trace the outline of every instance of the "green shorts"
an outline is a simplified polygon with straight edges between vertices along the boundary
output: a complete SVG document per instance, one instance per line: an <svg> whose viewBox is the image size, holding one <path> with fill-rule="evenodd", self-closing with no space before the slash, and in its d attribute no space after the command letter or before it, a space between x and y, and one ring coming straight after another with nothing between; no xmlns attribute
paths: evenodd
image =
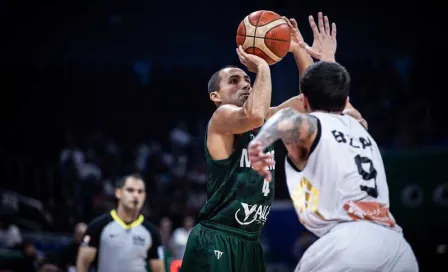
<svg viewBox="0 0 448 272"><path fill-rule="evenodd" d="M258 233L253 233L241 232L235 229L209 223L202 222L193 228L188 240L182 263L181 272L265 272L265 264L262 247L260 242Z"/></svg>

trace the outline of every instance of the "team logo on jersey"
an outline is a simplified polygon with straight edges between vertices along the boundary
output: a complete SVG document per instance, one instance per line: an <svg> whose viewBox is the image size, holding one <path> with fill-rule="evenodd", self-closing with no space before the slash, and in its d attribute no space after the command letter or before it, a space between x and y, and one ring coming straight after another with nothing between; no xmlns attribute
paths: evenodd
<svg viewBox="0 0 448 272"><path fill-rule="evenodd" d="M137 235L135 235L131 238L133 238L133 244L136 245L142 245L142 247L145 243L145 238Z"/></svg>
<svg viewBox="0 0 448 272"><path fill-rule="evenodd" d="M252 205L247 204L242 202L241 204L243 208L244 209L238 209L235 214L235 218L237 222L241 225L248 225L254 223L263 224L265 223L270 210L270 206L256 204Z"/></svg>

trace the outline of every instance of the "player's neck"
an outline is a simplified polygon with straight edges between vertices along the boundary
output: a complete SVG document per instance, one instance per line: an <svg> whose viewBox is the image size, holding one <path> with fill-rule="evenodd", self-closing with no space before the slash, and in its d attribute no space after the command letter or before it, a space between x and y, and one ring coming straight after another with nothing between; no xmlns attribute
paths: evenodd
<svg viewBox="0 0 448 272"><path fill-rule="evenodd" d="M138 212L134 212L130 210L128 210L122 206L120 205L118 205L117 212L118 217L123 221L127 223L129 223L137 219L139 213Z"/></svg>
<svg viewBox="0 0 448 272"><path fill-rule="evenodd" d="M332 111L316 110L311 111L314 112L319 112L333 114L338 115L342 115L342 111Z"/></svg>

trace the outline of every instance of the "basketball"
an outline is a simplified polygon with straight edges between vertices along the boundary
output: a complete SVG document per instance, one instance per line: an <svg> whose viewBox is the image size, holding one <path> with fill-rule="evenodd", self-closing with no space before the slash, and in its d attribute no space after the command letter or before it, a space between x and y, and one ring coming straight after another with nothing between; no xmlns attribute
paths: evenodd
<svg viewBox="0 0 448 272"><path fill-rule="evenodd" d="M256 55L262 58L270 65L272 65L280 61L288 52L291 40L290 31L288 24L279 14L271 11L260 10L252 13L245 17L238 27L236 39L237 46L241 45L245 52Z"/></svg>

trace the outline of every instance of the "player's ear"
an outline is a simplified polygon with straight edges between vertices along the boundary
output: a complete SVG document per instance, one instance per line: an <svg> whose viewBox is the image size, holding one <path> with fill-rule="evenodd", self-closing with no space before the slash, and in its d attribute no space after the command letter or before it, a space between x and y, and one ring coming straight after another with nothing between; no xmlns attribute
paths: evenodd
<svg viewBox="0 0 448 272"><path fill-rule="evenodd" d="M307 112L311 112L311 108L310 108L308 100L306 96L302 93L302 98L304 109Z"/></svg>
<svg viewBox="0 0 448 272"><path fill-rule="evenodd" d="M115 191L115 195L117 199L121 199L121 188L116 188Z"/></svg>
<svg viewBox="0 0 448 272"><path fill-rule="evenodd" d="M215 92L211 92L209 95L210 99L211 100L216 103L221 103L222 101L220 97L220 94L218 92L214 91Z"/></svg>

